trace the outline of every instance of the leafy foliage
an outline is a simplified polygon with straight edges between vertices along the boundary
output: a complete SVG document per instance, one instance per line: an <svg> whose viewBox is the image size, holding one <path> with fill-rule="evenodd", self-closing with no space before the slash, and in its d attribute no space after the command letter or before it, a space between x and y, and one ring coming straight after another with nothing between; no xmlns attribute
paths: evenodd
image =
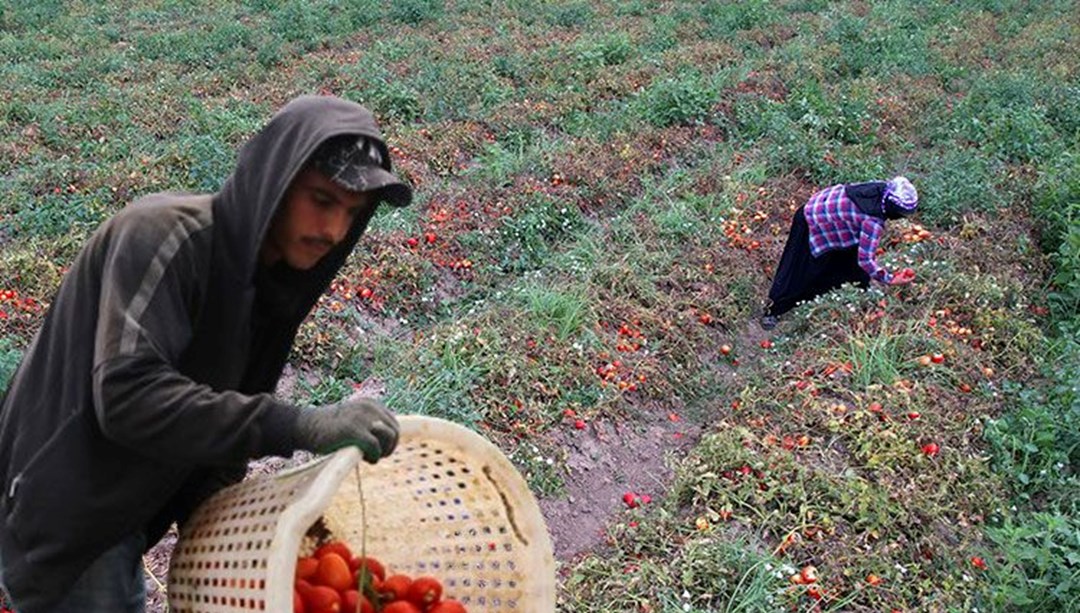
<svg viewBox="0 0 1080 613"><path fill-rule="evenodd" d="M22 352L17 349L11 339L4 337L0 339L0 396L6 390L10 379L17 367L22 356Z"/></svg>
<svg viewBox="0 0 1080 613"><path fill-rule="evenodd" d="M660 423L691 425L666 495L647 509L588 509L611 517L602 550L567 562L559 592L563 610L735 611L740 610L1053 610L1076 602L1076 400L1080 241L1077 235L1078 127L1073 2L970 1L939 3L797 0L733 2L408 0L179 1L66 5L52 1L15 3L0 10L0 74L7 85L0 110L0 376L15 366L83 239L101 220L144 193L166 190L214 191L229 174L237 148L284 101L298 93L335 92L374 110L393 149L395 170L414 183L417 199L409 210L379 211L359 248L298 333L292 357L297 402L331 402L367 384L398 409L466 422L506 449L538 495L564 497L580 435L566 416L650 432ZM768 336L752 323L781 251L792 212L823 184L882 178L898 172L913 178L922 197L918 218L889 223L879 254L886 267L913 266L918 280L904 288L842 289L797 308ZM789 580L807 564L818 566L820 591Z"/></svg>
<svg viewBox="0 0 1080 613"><path fill-rule="evenodd" d="M668 79L653 83L642 95L643 115L649 122L661 127L677 125L689 125L704 122L709 116L717 95L708 84L704 83L701 77L687 76L687 77Z"/></svg>

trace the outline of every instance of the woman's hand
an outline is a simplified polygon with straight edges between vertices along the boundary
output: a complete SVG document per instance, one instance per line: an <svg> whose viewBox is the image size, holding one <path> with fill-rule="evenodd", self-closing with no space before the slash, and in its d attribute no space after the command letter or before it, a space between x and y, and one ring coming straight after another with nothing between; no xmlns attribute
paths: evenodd
<svg viewBox="0 0 1080 613"><path fill-rule="evenodd" d="M915 271L911 268L904 268L893 275L890 285L901 285L909 283L913 281L915 277Z"/></svg>

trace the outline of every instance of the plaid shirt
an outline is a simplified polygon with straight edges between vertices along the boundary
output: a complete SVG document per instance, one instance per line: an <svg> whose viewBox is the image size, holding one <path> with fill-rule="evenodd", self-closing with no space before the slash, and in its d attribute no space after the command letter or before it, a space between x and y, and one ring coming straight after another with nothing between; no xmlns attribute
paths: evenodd
<svg viewBox="0 0 1080 613"><path fill-rule="evenodd" d="M891 282L893 275L877 264L875 256L884 226L884 220L864 213L845 195L844 185L840 184L822 190L811 196L804 208L804 213L809 229L809 241L812 254L816 257L827 251L858 245L858 264L873 279L886 284Z"/></svg>

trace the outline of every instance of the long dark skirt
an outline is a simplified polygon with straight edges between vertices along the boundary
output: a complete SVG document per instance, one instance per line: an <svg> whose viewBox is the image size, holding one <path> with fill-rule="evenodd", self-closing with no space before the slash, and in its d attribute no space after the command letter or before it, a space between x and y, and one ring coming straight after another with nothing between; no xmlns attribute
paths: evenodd
<svg viewBox="0 0 1080 613"><path fill-rule="evenodd" d="M778 316L792 309L797 303L809 300L839 287L845 283L854 283L865 289L869 286L870 277L858 264L858 246L825 252L818 257L813 256L810 249L809 231L802 206L793 217L790 232L769 293L769 298L764 311L766 315Z"/></svg>

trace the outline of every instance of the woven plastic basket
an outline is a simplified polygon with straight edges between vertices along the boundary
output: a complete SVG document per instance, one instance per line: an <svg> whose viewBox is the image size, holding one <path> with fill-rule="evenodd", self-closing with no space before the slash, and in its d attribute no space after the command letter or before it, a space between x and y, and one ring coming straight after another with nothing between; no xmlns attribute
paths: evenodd
<svg viewBox="0 0 1080 613"><path fill-rule="evenodd" d="M365 464L356 448L347 448L281 474L251 478L221 491L203 503L181 528L171 561L167 588L170 612L208 613L252 611L291 612L295 565L301 548L311 549L314 541L340 539L385 563L389 573L436 576L444 585L445 597L459 599L471 613L549 613L555 611L555 564L550 536L536 501L519 473L497 447L469 429L444 420L415 416L400 417L401 437L395 453L374 465Z"/></svg>

